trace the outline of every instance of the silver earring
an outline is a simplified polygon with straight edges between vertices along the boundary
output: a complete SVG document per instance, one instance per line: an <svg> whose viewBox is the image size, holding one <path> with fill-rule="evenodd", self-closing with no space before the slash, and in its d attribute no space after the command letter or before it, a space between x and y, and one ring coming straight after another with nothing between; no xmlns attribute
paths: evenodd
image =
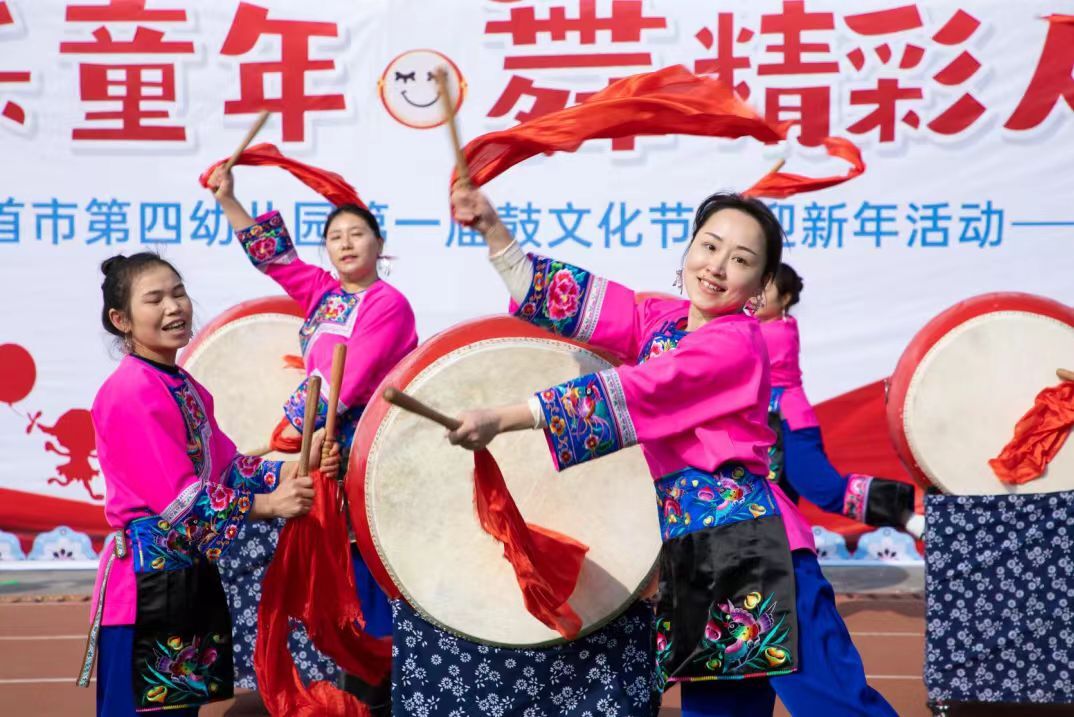
<svg viewBox="0 0 1074 717"><path fill-rule="evenodd" d="M676 277L672 285L676 288L682 293L683 287L683 270L681 269L676 271L675 276Z"/></svg>
<svg viewBox="0 0 1074 717"><path fill-rule="evenodd" d="M392 267L391 258L384 255L380 255L377 260L377 271L380 276L385 277L390 276Z"/></svg>

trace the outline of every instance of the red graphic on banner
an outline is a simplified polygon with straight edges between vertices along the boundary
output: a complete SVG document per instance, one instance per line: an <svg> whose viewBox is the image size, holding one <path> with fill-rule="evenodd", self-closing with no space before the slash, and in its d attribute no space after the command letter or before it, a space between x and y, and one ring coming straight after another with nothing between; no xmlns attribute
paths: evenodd
<svg viewBox="0 0 1074 717"><path fill-rule="evenodd" d="M186 128L172 124L147 123L153 120L173 120L172 109L161 109L161 105L176 104L176 62L110 62L79 63L80 100L89 103L119 104L118 109L85 112L85 120L95 126L74 128L72 139L90 141L185 141ZM112 23L119 25L138 23L129 40L117 40L109 26L100 24L91 33L92 40L61 42L60 54L83 55L192 55L195 51L193 42L166 40L164 31L146 26L139 23L183 23L188 19L184 9L146 9L144 0L111 0L107 5L67 5L66 16L67 23ZM123 33L130 34L129 28L123 27Z"/></svg>
<svg viewBox="0 0 1074 717"><path fill-rule="evenodd" d="M646 15L642 0L613 0L602 15L595 0L581 0L575 4L553 5L538 3L512 6L506 18L486 22L485 35L491 38L506 38L518 54L508 54L503 61L504 69L512 72L502 93L486 115L495 118L509 116L520 122L531 120L581 102L614 81L653 67L653 57L645 44L647 32L668 28L664 17ZM560 82L565 70L604 75L604 84L580 91L555 85ZM634 139L628 137L613 140L612 149L633 149ZM528 74L554 70L556 80L538 81ZM614 51L594 51L599 37L617 47ZM513 73L526 71L526 75Z"/></svg>
<svg viewBox="0 0 1074 717"><path fill-rule="evenodd" d="M10 100L3 102L0 106L0 116L5 118L19 125L26 125L26 111L19 103ZM28 84L31 79L31 73L27 71L0 70L0 87L6 84ZM0 26L14 25L15 21L7 2L0 0Z"/></svg>
<svg viewBox="0 0 1074 717"><path fill-rule="evenodd" d="M300 142L305 140L306 113L338 111L347 109L344 94L329 94L319 95L306 93L307 73L335 69L335 59L311 60L309 44L312 37L338 37L338 29L336 23L270 19L267 9L245 2L241 2L220 51L225 56L239 56L251 52L263 36L279 37L280 60L270 62L263 61L239 63L240 99L225 102L224 112L228 115L256 114L265 109L279 113L282 119L282 140L286 142ZM279 97L265 97L265 82L268 75L279 76L280 93Z"/></svg>
<svg viewBox="0 0 1074 717"><path fill-rule="evenodd" d="M1065 101L1070 109L1074 111L1074 15L1052 15L1047 18L1049 26L1037 66L1023 96L1004 126L1013 130L1028 130L1040 125L1050 114L1061 99Z"/></svg>
<svg viewBox="0 0 1074 717"><path fill-rule="evenodd" d="M96 459L95 444L95 435L90 412L84 409L70 409L62 414L53 426L47 426L37 421L42 414L39 410L31 419L25 433L30 434L34 428L56 439L58 446L51 441L45 441L44 450L69 460L56 467L57 477L50 477L46 483L66 486L75 483L81 484L93 500L103 500L105 495L95 493L92 486L92 481L100 472L90 464L90 459Z"/></svg>
<svg viewBox="0 0 1074 717"><path fill-rule="evenodd" d="M445 121L441 98L435 76L436 69L444 66L447 70L447 84L450 95L454 100L454 112L458 112L464 102L466 91L466 83L457 64L441 52L428 49L416 49L402 53L389 62L377 83L378 91L382 102L391 117L405 126L417 129L428 129L442 125Z"/></svg>
<svg viewBox="0 0 1074 717"><path fill-rule="evenodd" d="M2 344L0 350L0 402L11 404L21 401L29 395L36 381L36 367L31 354L22 346L15 344Z"/></svg>

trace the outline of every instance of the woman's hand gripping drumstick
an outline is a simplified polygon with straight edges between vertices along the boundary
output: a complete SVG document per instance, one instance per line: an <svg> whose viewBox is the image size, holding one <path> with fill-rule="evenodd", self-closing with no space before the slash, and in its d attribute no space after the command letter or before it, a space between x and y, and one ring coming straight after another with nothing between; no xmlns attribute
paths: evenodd
<svg viewBox="0 0 1074 717"><path fill-rule="evenodd" d="M294 518L307 514L312 508L314 496L314 485L309 473L311 468L316 469L321 462L323 434L315 435L317 400L307 401L303 423L302 445L299 460L284 463L280 476L280 483L273 492L255 495L251 517L255 519ZM320 378L313 375L308 382L308 396L315 397L320 395ZM338 471L338 455L335 466Z"/></svg>
<svg viewBox="0 0 1074 717"><path fill-rule="evenodd" d="M494 408L465 411L456 419L445 415L397 389L389 387L384 390L383 395L388 402L405 410L433 421L449 430L447 437L450 443L474 451L483 450L500 433L541 427L527 403Z"/></svg>

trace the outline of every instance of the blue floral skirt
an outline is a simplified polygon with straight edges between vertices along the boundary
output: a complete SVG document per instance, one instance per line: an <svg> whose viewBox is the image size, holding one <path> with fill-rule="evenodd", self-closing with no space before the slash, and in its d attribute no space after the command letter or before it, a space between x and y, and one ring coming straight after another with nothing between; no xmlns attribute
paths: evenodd
<svg viewBox="0 0 1074 717"><path fill-rule="evenodd" d="M424 717L516 716L521 717L652 717L659 708L659 694L655 691L651 609L640 601L602 629L570 643L549 648L528 650L499 648L471 642L444 631L424 620L402 600L393 601L393 655L392 688L393 713Z"/></svg>

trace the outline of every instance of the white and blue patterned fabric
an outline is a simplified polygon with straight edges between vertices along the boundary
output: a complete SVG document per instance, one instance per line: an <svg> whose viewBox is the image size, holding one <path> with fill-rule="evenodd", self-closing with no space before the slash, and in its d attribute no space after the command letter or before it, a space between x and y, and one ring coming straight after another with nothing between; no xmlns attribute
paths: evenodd
<svg viewBox="0 0 1074 717"><path fill-rule="evenodd" d="M1074 492L1028 495L996 496L956 496L930 495L926 497L926 643L925 682L931 702L1074 703Z"/></svg>
<svg viewBox="0 0 1074 717"><path fill-rule="evenodd" d="M653 650L652 609L643 603L636 603L621 616L594 633L567 644L545 649L526 650L498 648L464 640L425 621L405 601L393 601L393 657L392 690L393 714L426 717L652 717L659 706L659 695L654 691L655 659Z"/></svg>

